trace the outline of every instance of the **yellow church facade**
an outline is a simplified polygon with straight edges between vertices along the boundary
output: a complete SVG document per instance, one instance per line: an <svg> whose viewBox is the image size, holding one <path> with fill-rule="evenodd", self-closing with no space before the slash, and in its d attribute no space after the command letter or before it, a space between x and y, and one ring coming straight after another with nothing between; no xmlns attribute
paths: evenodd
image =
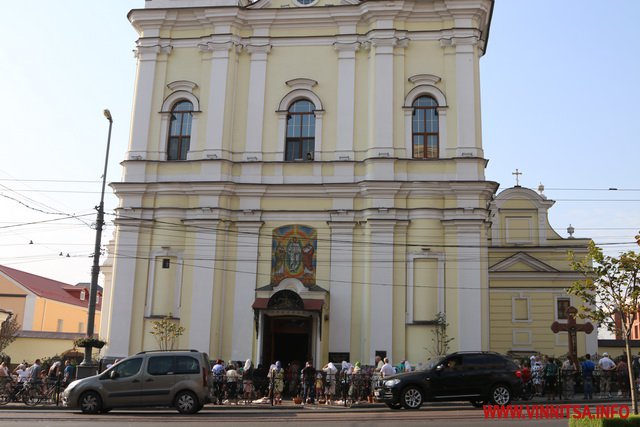
<svg viewBox="0 0 640 427"><path fill-rule="evenodd" d="M397 360L425 361L432 352L434 321L438 313L446 313L452 350L486 350L506 345L493 322L492 311L505 298L500 287L501 270L489 270L506 252L492 248L492 204L498 184L486 180L481 134L479 62L486 49L493 3L489 0L440 1L266 0L240 4L229 0L151 0L128 16L140 36L137 42L137 71L131 134L122 181L111 184L120 201L117 211L116 232L105 268L105 290L100 335L108 338L103 354L118 357L157 346L150 332L153 320L170 315L186 329L177 347L202 349L214 357L270 363L274 361L348 359L370 364L379 353Z"/></svg>
<svg viewBox="0 0 640 427"><path fill-rule="evenodd" d="M489 264L491 331L491 350L512 353L518 355L529 355L534 352L556 356L564 356L568 350L568 333L549 333L552 322L566 323L568 319L566 311L569 306L579 307L582 303L578 298L567 294L566 289L582 278L569 267L569 252L574 253L576 258L584 259L589 239L563 238L549 225L548 212L555 202L546 198L541 187L540 195L529 189L516 186L499 193L491 205L492 220ZM597 353L597 331L587 335L578 333L577 349L578 355Z"/></svg>

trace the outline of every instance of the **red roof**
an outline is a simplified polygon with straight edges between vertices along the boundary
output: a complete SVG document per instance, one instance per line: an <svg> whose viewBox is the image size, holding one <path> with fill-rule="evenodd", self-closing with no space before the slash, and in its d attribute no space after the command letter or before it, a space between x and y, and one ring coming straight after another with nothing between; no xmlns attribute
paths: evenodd
<svg viewBox="0 0 640 427"><path fill-rule="evenodd" d="M89 287L81 285L75 286L8 267L0 265L0 272L30 291L40 297L65 303L84 307L88 307L89 291ZM80 294L83 289L85 290L85 300L80 300ZM100 310L101 304L101 298L99 302L96 306L96 310ZM98 295L102 294L101 290L98 290Z"/></svg>

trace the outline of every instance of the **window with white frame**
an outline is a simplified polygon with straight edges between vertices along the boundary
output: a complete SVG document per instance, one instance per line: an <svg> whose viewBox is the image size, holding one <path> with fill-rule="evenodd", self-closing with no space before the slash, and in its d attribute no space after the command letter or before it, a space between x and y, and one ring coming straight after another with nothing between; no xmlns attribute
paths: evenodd
<svg viewBox="0 0 640 427"><path fill-rule="evenodd" d="M169 132L167 150L167 160L186 160L190 144L192 119L193 115L193 104L189 101L183 100L176 103L172 108L169 126Z"/></svg>
<svg viewBox="0 0 640 427"><path fill-rule="evenodd" d="M412 126L412 136L413 158L439 158L439 131L438 104L436 100L430 96L422 96L413 101Z"/></svg>
<svg viewBox="0 0 640 427"><path fill-rule="evenodd" d="M567 309L571 306L570 297L557 297L556 300L556 320L568 320Z"/></svg>
<svg viewBox="0 0 640 427"><path fill-rule="evenodd" d="M315 125L314 104L307 99L302 99L293 103L288 109L285 148L285 161L305 160L309 161L313 160L315 148Z"/></svg>

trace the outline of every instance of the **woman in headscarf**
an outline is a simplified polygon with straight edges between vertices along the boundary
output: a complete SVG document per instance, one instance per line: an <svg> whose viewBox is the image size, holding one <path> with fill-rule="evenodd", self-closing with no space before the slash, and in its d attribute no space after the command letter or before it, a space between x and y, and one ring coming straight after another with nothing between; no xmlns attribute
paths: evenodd
<svg viewBox="0 0 640 427"><path fill-rule="evenodd" d="M238 397L237 386L239 375L236 369L235 363L230 360L227 364L226 378L227 384L227 399L229 404L234 403L237 405L238 401Z"/></svg>
<svg viewBox="0 0 640 427"><path fill-rule="evenodd" d="M333 395L335 395L336 383L336 377L337 369L333 363L334 362L329 362L323 369L326 375L325 390L326 400L326 404L329 405L333 403Z"/></svg>
<svg viewBox="0 0 640 427"><path fill-rule="evenodd" d="M269 373L269 377L273 386L273 390L274 404L282 404L282 394L284 387L284 371L282 368L281 362L277 361L271 368Z"/></svg>
<svg viewBox="0 0 640 427"><path fill-rule="evenodd" d="M242 376L243 384L243 393L244 403L247 404L251 403L253 391L253 377L254 369L251 360L247 359L243 368Z"/></svg>

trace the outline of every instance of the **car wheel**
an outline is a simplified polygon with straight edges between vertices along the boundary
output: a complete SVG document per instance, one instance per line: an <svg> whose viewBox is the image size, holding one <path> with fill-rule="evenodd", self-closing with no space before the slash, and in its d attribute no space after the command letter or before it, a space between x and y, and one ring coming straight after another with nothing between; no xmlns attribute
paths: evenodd
<svg viewBox="0 0 640 427"><path fill-rule="evenodd" d="M473 407L478 408L482 408L486 403L485 401L481 400L471 400L470 403L471 403Z"/></svg>
<svg viewBox="0 0 640 427"><path fill-rule="evenodd" d="M79 406L82 412L90 414L95 414L100 412L102 408L102 402L99 394L93 391L89 391L84 393L80 396L79 402Z"/></svg>
<svg viewBox="0 0 640 427"><path fill-rule="evenodd" d="M509 388L504 385L500 384L492 387L490 395L490 400L492 404L504 406L509 404L511 400L511 393Z"/></svg>
<svg viewBox="0 0 640 427"><path fill-rule="evenodd" d="M406 409L414 410L419 409L423 402L423 397L422 393L419 388L414 386L410 386L403 390L401 396L401 400L402 406Z"/></svg>
<svg viewBox="0 0 640 427"><path fill-rule="evenodd" d="M200 410L200 405L196 396L192 392L188 391L180 391L176 396L174 405L180 414L194 414Z"/></svg>
<svg viewBox="0 0 640 427"><path fill-rule="evenodd" d="M391 403L389 402L385 404L391 409L396 410L398 410L402 408L402 405L399 403Z"/></svg>

